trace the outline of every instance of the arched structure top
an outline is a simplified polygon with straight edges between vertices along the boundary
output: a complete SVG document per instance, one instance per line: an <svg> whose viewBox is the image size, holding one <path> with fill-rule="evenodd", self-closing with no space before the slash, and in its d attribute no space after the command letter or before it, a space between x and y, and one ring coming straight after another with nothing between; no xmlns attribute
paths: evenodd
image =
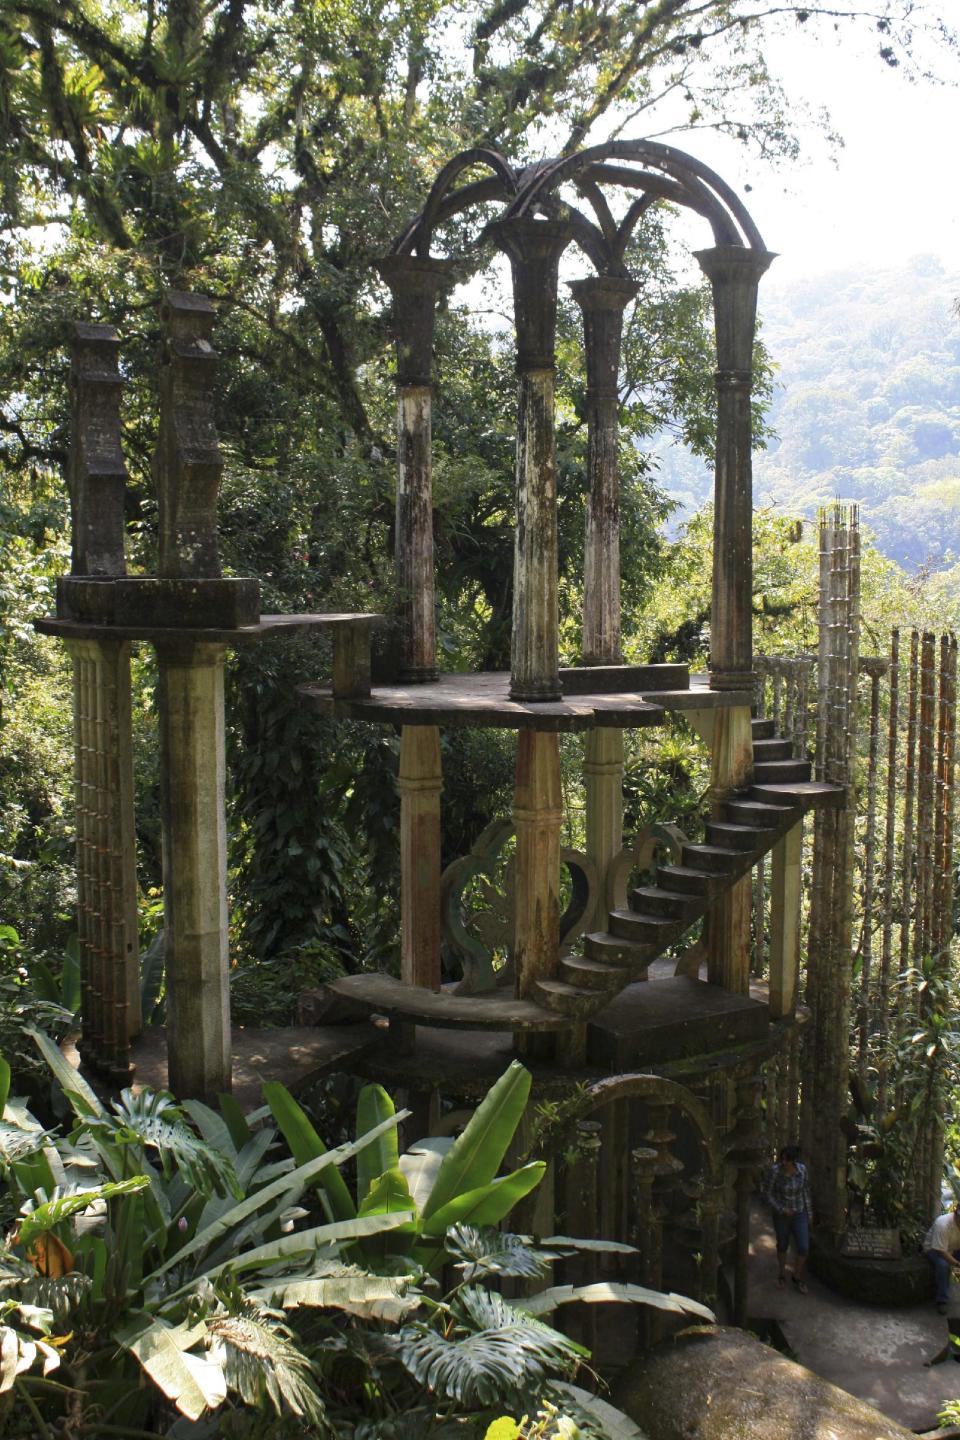
<svg viewBox="0 0 960 1440"><path fill-rule="evenodd" d="M433 185L422 212L407 226L392 248L393 253L428 256L435 228L451 217L492 201L505 202L499 220L545 215L566 220L572 227L573 237L600 274L625 276L624 257L629 240L646 210L660 198L692 210L708 221L716 246L731 246L766 253L762 237L745 206L730 186L708 166L683 151L652 141L615 140L517 170L500 152L481 146L463 151L444 166ZM618 223L604 191L610 187L639 192ZM592 219L559 196L560 188L572 184L594 214ZM456 188L456 182L464 172L481 165L493 173Z"/></svg>

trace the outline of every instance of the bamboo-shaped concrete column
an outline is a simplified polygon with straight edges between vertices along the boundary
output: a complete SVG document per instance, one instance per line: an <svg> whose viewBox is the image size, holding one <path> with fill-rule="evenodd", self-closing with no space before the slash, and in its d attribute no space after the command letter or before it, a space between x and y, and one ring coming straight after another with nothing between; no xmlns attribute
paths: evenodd
<svg viewBox="0 0 960 1440"><path fill-rule="evenodd" d="M752 614L752 428L751 405L752 357L759 280L774 257L767 252L728 244L696 253L698 261L712 283L717 351L716 383L718 400L715 474L710 673L711 689L751 693L753 685ZM717 901L709 918L710 981L736 993L746 993L749 983L751 880L747 875ZM748 783L752 776L752 743L749 703L716 712L713 731L711 792L715 815L730 792Z"/></svg>
<svg viewBox="0 0 960 1440"><path fill-rule="evenodd" d="M774 258L769 252L722 244L695 256L712 284L717 352L716 384L718 400L715 475L710 674L712 688L730 690L750 689L753 682L752 624L752 426L751 405L752 359L759 280Z"/></svg>
<svg viewBox="0 0 960 1440"><path fill-rule="evenodd" d="M516 700L537 702L560 699L557 591L557 522L554 411L554 363L558 261L571 236L568 225L557 222L518 218L499 222L491 232L512 263L519 385L516 486L517 524L515 550L510 694ZM516 827L516 868L513 948L518 996L527 997L535 981L555 977L559 959L561 795L558 734L545 729L519 730L513 819Z"/></svg>
<svg viewBox="0 0 960 1440"><path fill-rule="evenodd" d="M620 546L618 436L618 381L624 310L639 287L626 277L594 276L571 283L570 288L583 313L587 377L588 479L585 543L582 658L585 666L622 664L620 596ZM594 728L587 733L585 761L586 849L601 878L593 924L601 923L611 905L603 881L623 842L623 731L615 728Z"/></svg>
<svg viewBox="0 0 960 1440"><path fill-rule="evenodd" d="M158 644L165 930L166 943L169 1083L176 1095L210 1099L231 1086L226 867L224 705L224 646L184 638ZM169 292L162 305L163 348L160 381L160 430L154 464L160 527L159 576L185 582L185 598L205 580L220 577L216 522L216 503L222 467L213 416L212 388L217 358L208 340L214 320L213 306L205 297Z"/></svg>
<svg viewBox="0 0 960 1440"><path fill-rule="evenodd" d="M389 256L378 267L392 294L396 357L398 459L397 478L395 564L398 599L400 676L411 683L424 683L437 679L432 508L432 356L436 299L449 274L449 262L408 256ZM436 726L403 726L398 787L401 800L401 974L404 983L438 989L440 984L441 830L440 805L442 782L439 731Z"/></svg>
<svg viewBox="0 0 960 1440"><path fill-rule="evenodd" d="M129 1079L131 1039L140 1030L129 642L111 639L102 629L97 637L67 642L73 659L78 898L82 1034L79 1048L84 1061L119 1082ZM124 575L124 496L126 472L121 450L119 407L122 383L118 366L117 330L107 325L77 324L74 329L71 375L71 442L68 462L73 544L71 579L83 589L91 619L110 615L110 604L100 605L95 598L101 584L106 597L113 582Z"/></svg>

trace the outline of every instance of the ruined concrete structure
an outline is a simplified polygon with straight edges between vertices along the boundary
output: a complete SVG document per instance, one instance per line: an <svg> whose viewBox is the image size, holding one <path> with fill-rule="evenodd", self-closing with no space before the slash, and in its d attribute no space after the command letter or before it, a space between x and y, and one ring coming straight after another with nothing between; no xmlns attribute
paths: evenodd
<svg viewBox="0 0 960 1440"><path fill-rule="evenodd" d="M815 1173L828 1228L842 1226L848 1011L831 981L850 961L853 812L844 808L854 776L858 674L878 685L884 666L858 661L857 521L843 509L822 517L822 654L756 663L752 635L751 367L758 285L772 258L744 206L718 176L689 156L657 143L616 141L519 171L492 150L467 150L442 169L424 207L377 268L392 293L396 348L397 431L395 676L383 684L371 676L371 634L382 618L358 615L260 616L257 581L222 578L216 550L216 496L221 466L212 416L212 307L203 297L172 293L164 299L160 437L154 464L160 515L160 575L125 577L116 334L104 325L76 327L71 482L75 562L45 629L70 644L76 671L78 876L83 985L83 1059L115 1081L126 1078L138 1022L129 683L130 642L153 644L159 659L170 1083L178 1095L207 1097L230 1086L230 1054L223 778L223 671L225 650L297 626L334 630L333 680L304 688L305 700L335 718L400 728L401 976L365 972L331 982L318 1002L321 1021L370 1016L378 1026L357 1049L356 1065L401 1092L426 1130L445 1104L472 1104L517 1052L534 1068L537 1099L561 1105L577 1085L573 1148L531 1117L521 1142L552 1162L523 1225L635 1242L634 1278L712 1300L722 1252L734 1256L736 1319L745 1319L748 1207L757 1165L770 1145L796 1137L800 1121L801 865L805 815L816 812L815 888L807 992L818 1022L805 1073L811 1146L823 1140ZM617 386L624 315L640 284L623 262L630 237L650 206L665 199L702 217L714 244L696 255L713 291L716 323L717 428L710 673L690 676L686 665L625 665L621 638ZM445 220L491 205L497 212L485 232L511 263L517 343L516 537L510 674L441 674L436 655L431 480L432 357L435 314L453 267L430 250ZM589 424L582 654L574 667L560 667L554 402L555 322L561 259L575 247L594 270L569 285L583 318ZM624 731L663 723L680 716L710 748L711 782L701 840L661 823L624 836ZM469 854L441 869L441 729L466 726L516 731L516 774L512 816L494 817ZM923 803L940 817L922 869L928 932L951 899L956 648L942 662L940 741L918 751ZM563 850L560 735L582 734L586 851ZM463 904L468 880L493 875L513 845L503 900L472 931ZM891 987L893 841L887 843L882 985ZM910 694L933 734L933 694L914 663ZM812 724L818 733L816 779L807 752ZM765 951L764 981L751 976L751 958ZM936 1170L934 1134L923 1154L929 1176ZM902 895L913 863L908 840Z"/></svg>

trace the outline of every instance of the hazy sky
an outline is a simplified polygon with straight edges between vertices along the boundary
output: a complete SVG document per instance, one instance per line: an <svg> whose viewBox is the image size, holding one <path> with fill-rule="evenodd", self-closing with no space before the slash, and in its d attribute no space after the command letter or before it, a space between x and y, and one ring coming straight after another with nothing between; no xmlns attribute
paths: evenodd
<svg viewBox="0 0 960 1440"><path fill-rule="evenodd" d="M825 141L812 134L805 142L805 163L788 165L777 171L749 156L742 146L704 134L677 137L677 143L711 163L742 192L745 181L753 187L744 197L769 248L779 254L766 282L793 280L852 262L872 266L901 262L918 253L937 253L948 270L960 269L960 89L911 82L878 59L875 38L853 41L849 28L842 43L803 30L767 46L770 66L792 92L802 96L815 107L828 106L834 126L847 142L831 162Z"/></svg>

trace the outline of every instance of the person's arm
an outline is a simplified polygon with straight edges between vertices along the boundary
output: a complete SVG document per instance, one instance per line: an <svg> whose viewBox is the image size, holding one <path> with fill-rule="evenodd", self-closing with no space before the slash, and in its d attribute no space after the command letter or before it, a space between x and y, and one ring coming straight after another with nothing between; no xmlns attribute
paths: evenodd
<svg viewBox="0 0 960 1440"><path fill-rule="evenodd" d="M809 1222L812 1226L813 1220L812 1200L809 1182L809 1173L804 1166L803 1177L802 1198Z"/></svg>

